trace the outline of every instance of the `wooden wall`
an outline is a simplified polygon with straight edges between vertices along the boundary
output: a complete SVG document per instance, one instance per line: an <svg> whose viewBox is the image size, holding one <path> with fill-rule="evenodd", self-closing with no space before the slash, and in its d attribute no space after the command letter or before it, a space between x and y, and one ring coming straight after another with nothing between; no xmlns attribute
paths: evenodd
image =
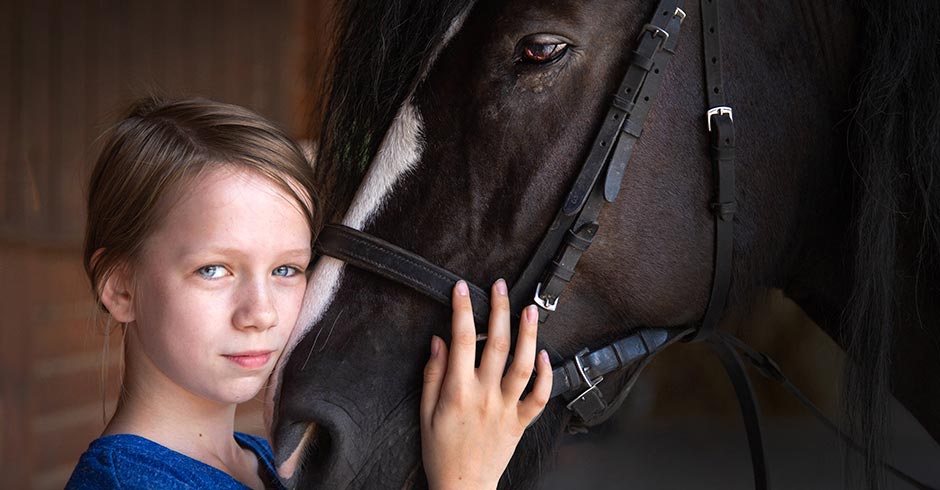
<svg viewBox="0 0 940 490"><path fill-rule="evenodd" d="M94 308L81 264L81 244L84 225L84 187L96 149L95 140L134 98L152 92L170 95L199 95L248 106L275 121L297 136L303 136L308 62L321 58L315 41L322 36L322 2L307 0L248 1L38 0L0 0L0 279L0 422L0 488L62 488L81 451L103 428L103 392L100 374L105 336L92 323ZM119 337L114 336L108 361L110 379L106 388L109 408L113 407L120 348ZM252 432L262 432L258 402L240 408L239 428Z"/></svg>

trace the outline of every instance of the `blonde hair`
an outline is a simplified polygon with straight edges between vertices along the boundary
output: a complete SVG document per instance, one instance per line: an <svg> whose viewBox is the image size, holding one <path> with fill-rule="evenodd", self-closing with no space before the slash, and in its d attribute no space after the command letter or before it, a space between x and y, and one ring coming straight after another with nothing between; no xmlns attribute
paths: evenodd
<svg viewBox="0 0 940 490"><path fill-rule="evenodd" d="M313 189L313 170L300 147L269 121L245 108L200 98L166 101L150 97L135 102L124 118L111 130L91 176L88 192L87 222L84 246L84 267L100 305L100 287L116 267L133 260L181 190L207 168L232 165L254 171L267 178L292 197L303 212L313 232L318 218L315 212L319 208Z"/></svg>
<svg viewBox="0 0 940 490"><path fill-rule="evenodd" d="M301 148L271 122L246 108L200 98L167 101L153 96L134 102L125 115L109 132L91 175L88 190L87 220L83 256L83 263L100 311L107 311L101 302L101 287L118 268L131 265L143 248L144 243L188 185L207 169L232 166L255 172L267 178L293 199L306 218L314 237L318 224L319 203L313 188L313 169ZM109 336L112 322L108 313L102 357L102 390L106 389ZM103 416L106 410L103 394Z"/></svg>

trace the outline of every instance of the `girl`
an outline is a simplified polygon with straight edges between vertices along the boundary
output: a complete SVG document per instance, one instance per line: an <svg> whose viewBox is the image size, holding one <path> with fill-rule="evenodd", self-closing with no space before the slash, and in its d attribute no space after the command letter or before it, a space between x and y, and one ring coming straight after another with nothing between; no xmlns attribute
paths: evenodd
<svg viewBox="0 0 940 490"><path fill-rule="evenodd" d="M112 131L95 166L90 183L84 263L97 299L112 320L122 326L125 344L125 367L121 400L101 437L89 444L66 488L280 488L269 444L262 438L234 432L235 405L253 398L265 384L290 335L303 298L317 212L311 169L299 147L266 120L243 108L200 99L165 102L149 99L138 102ZM515 359L506 378L501 380L507 357L505 348L486 347L480 369L474 369L474 342L455 342L451 354L441 339L433 337L420 410L425 469L432 488L494 488L524 430L544 406L551 388L550 367L544 351L538 357L538 373L532 394L518 401L535 361L536 317L531 306L521 323ZM508 345L509 323L505 281L494 283L490 335L500 346ZM474 326L465 282L454 286L454 339L472 338Z"/></svg>

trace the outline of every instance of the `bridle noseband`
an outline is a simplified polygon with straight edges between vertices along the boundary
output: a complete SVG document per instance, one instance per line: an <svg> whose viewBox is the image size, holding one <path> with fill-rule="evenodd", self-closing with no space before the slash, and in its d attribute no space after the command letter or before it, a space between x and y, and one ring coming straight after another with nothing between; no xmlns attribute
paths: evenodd
<svg viewBox="0 0 940 490"><path fill-rule="evenodd" d="M570 359L555 364L551 397L562 396L575 417L574 430L592 426L606 420L622 403L640 372L656 353L678 341L704 341L714 349L729 376L738 397L750 444L755 486L759 490L768 488L757 402L739 352L764 375L782 384L816 415L824 418L819 410L790 383L770 358L756 351L728 333L715 331L726 305L731 284L733 245L733 221L736 210L734 172L735 144L733 110L725 101L721 70L718 0L700 0L704 51L705 83L708 105L704 124L709 136L714 190L710 208L715 223L713 276L708 304L698 327L656 327L639 329L619 340L595 350L585 348ZM661 0L650 22L644 25L628 67L584 163L560 210L508 294L517 317L522 306L533 302L539 306L539 323L544 323L558 307L559 299L575 273L575 267L597 234L601 209L616 199L635 144L659 92L663 76L676 48L685 15L677 0ZM322 230L316 242L316 251L409 287L450 307L452 286L462 277L413 253L364 232L333 223ZM490 307L488 293L468 281L479 338L485 338ZM606 375L628 369L632 372L624 387L609 404L598 387ZM928 488L887 463L883 464L897 476L921 488ZM851 444L855 444L830 421L823 421Z"/></svg>

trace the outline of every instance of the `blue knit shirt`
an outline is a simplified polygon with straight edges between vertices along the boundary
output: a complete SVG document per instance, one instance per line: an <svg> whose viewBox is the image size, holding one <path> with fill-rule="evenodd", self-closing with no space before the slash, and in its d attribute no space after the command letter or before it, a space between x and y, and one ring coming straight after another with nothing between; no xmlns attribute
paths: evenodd
<svg viewBox="0 0 940 490"><path fill-rule="evenodd" d="M249 488L225 472L142 437L128 434L117 434L99 438L93 441L81 457L66 486L66 490L119 489L211 489L242 490ZM260 475L267 489L285 489L277 477L271 449L266 440L260 437L237 432L233 435L239 445L252 451L258 458Z"/></svg>

